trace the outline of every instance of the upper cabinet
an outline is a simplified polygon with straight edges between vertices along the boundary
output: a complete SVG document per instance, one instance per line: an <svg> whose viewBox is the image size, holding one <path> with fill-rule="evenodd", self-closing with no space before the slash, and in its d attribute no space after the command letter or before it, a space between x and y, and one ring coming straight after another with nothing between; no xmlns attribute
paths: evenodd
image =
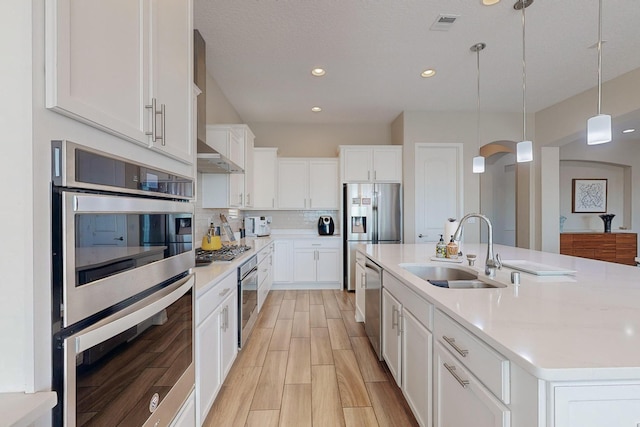
<svg viewBox="0 0 640 427"><path fill-rule="evenodd" d="M276 209L276 183L278 159L277 158L277 148L254 148L253 153L253 159L254 163L253 172L253 192L254 196L252 201L254 209Z"/></svg>
<svg viewBox="0 0 640 427"><path fill-rule="evenodd" d="M283 158L278 160L278 190L277 195L278 201L277 205L279 209L339 209L339 200L338 163L337 159L327 158L310 159L300 158Z"/></svg>
<svg viewBox="0 0 640 427"><path fill-rule="evenodd" d="M391 146L340 146L341 182L402 182L402 147L393 145Z"/></svg>
<svg viewBox="0 0 640 427"><path fill-rule="evenodd" d="M192 124L193 104L192 100L193 56L192 2L165 0L118 0L111 1L89 0L57 0L46 3L46 107L122 138L147 147L188 164L193 163L194 142Z"/></svg>

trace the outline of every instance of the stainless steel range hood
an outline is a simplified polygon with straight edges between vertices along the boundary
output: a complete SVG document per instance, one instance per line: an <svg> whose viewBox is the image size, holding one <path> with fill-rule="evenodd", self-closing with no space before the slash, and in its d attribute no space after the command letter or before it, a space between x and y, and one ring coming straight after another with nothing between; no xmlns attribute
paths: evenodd
<svg viewBox="0 0 640 427"><path fill-rule="evenodd" d="M244 173L243 169L218 152L206 143L206 81L205 42L198 30L194 30L194 81L196 85L202 91L197 100L197 172L208 173L226 174L233 173Z"/></svg>
<svg viewBox="0 0 640 427"><path fill-rule="evenodd" d="M205 173L229 174L234 173L244 173L243 169L236 164L232 162L227 158L216 151L206 153L198 152L197 157L197 168L198 172Z"/></svg>

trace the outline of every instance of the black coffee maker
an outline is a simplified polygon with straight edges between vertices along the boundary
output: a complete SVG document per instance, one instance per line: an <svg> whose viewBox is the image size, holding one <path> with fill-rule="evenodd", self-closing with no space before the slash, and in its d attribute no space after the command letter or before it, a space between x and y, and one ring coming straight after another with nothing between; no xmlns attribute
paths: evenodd
<svg viewBox="0 0 640 427"><path fill-rule="evenodd" d="M334 227L334 222L331 216L320 216L318 222L318 235L333 235L335 226Z"/></svg>

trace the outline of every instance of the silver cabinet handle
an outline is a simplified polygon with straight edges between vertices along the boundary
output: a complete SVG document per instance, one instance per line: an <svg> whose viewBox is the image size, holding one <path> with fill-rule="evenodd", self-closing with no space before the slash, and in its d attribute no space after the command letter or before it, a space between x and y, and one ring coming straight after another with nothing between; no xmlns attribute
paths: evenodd
<svg viewBox="0 0 640 427"><path fill-rule="evenodd" d="M313 207L312 204L312 200L310 197L309 202L309 207L312 208Z"/></svg>
<svg viewBox="0 0 640 427"><path fill-rule="evenodd" d="M225 332L228 329L229 325L229 308L227 305L225 308Z"/></svg>
<svg viewBox="0 0 640 427"><path fill-rule="evenodd" d="M455 339L443 335L443 339L452 347L463 357L465 357L468 355L469 351L465 349L461 349L455 342Z"/></svg>
<svg viewBox="0 0 640 427"><path fill-rule="evenodd" d="M250 196L249 192L246 196L246 204L249 205L250 205Z"/></svg>
<svg viewBox="0 0 640 427"><path fill-rule="evenodd" d="M377 172L378 171L374 170L374 180L377 180Z"/></svg>
<svg viewBox="0 0 640 427"><path fill-rule="evenodd" d="M156 127L157 123L156 118L157 113L156 106L156 99L152 97L152 101L150 105L145 105L146 110L147 109L151 109L152 113L151 118L151 131L149 132L145 132L146 135L150 135L152 139L152 142L155 142L157 138L156 131Z"/></svg>
<svg viewBox="0 0 640 427"><path fill-rule="evenodd" d="M239 205L241 206L243 203L242 204L243 200L243 195L241 192L239 195Z"/></svg>
<svg viewBox="0 0 640 427"><path fill-rule="evenodd" d="M275 206L275 200L276 199L272 198L272 208L276 207Z"/></svg>
<svg viewBox="0 0 640 427"><path fill-rule="evenodd" d="M225 288L221 293L220 291L219 296L221 296L221 297L226 295L231 289L232 288Z"/></svg>
<svg viewBox="0 0 640 427"><path fill-rule="evenodd" d="M457 374L455 366L449 365L447 363L443 363L444 366L451 374L463 388L465 388L469 385L469 381L463 379Z"/></svg>
<svg viewBox="0 0 640 427"><path fill-rule="evenodd" d="M394 304L392 307L392 329L396 329L398 325L398 310L396 306Z"/></svg>
<svg viewBox="0 0 640 427"><path fill-rule="evenodd" d="M366 273L362 272L364 273L361 273L361 288L365 288L366 290Z"/></svg>
<svg viewBox="0 0 640 427"><path fill-rule="evenodd" d="M367 174L367 180L368 180L372 179L370 177L370 171L368 171Z"/></svg>
<svg viewBox="0 0 640 427"><path fill-rule="evenodd" d="M220 313L221 321L220 328L223 332L225 329L225 314L226 306L225 309L224 307Z"/></svg>
<svg viewBox="0 0 640 427"><path fill-rule="evenodd" d="M161 123L162 135L156 138L162 140L162 145L165 146L166 144L166 119L165 108L165 104L161 104Z"/></svg>

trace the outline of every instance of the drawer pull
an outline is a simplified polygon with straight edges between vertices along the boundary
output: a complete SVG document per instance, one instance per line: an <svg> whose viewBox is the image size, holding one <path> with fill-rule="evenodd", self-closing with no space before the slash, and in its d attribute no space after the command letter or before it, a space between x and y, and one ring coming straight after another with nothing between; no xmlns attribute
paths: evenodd
<svg viewBox="0 0 640 427"><path fill-rule="evenodd" d="M465 349L461 349L455 342L455 339L443 335L443 339L452 347L463 357L465 357L468 355L469 351Z"/></svg>
<svg viewBox="0 0 640 427"><path fill-rule="evenodd" d="M456 370L455 366L449 365L447 363L443 363L444 366L457 381L463 388L465 388L469 385L469 381L467 380L462 379L456 372Z"/></svg>
<svg viewBox="0 0 640 427"><path fill-rule="evenodd" d="M219 296L221 296L221 297L225 295L229 292L231 288L225 288L221 293L220 291Z"/></svg>

